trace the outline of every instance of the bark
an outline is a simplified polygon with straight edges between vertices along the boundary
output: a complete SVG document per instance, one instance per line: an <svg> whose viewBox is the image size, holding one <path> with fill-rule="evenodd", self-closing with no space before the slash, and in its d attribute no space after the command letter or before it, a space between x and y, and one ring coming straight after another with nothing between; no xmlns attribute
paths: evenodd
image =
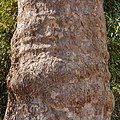
<svg viewBox="0 0 120 120"><path fill-rule="evenodd" d="M18 17L17 28L15 32L11 41L12 51L12 59L11 68L9 74L7 78L9 95L7 108L6 113L4 120L110 120L112 111L114 104L112 93L110 89L109 83L110 75L108 69L108 58L106 30L104 14L103 7L103 0L19 0L18 5Z"/></svg>

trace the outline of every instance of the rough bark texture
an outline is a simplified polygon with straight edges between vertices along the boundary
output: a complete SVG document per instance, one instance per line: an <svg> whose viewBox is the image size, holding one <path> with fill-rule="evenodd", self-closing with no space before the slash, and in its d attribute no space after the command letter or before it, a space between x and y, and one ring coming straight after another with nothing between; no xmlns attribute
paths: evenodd
<svg viewBox="0 0 120 120"><path fill-rule="evenodd" d="M105 20L104 16L103 7L103 0L19 0L18 6L18 17L17 28L15 32L11 43L12 49L12 63L10 71L7 79L8 85L9 96L8 100L8 104L4 120L110 120L112 111L114 105L113 98L110 88L109 83L110 75L108 71L108 65L107 67L109 57L107 49Z"/></svg>

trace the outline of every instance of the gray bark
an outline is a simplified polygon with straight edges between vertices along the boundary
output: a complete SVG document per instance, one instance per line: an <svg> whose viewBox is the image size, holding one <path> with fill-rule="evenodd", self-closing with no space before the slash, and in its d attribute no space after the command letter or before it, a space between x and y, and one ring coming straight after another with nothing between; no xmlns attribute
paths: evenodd
<svg viewBox="0 0 120 120"><path fill-rule="evenodd" d="M18 15L17 28L15 32L11 41L12 57L12 61L10 70L9 74L7 78L8 88L9 95L7 108L6 113L4 120L110 120L112 111L114 104L113 96L109 85L110 75L108 69L108 59L109 57L107 49L107 39L105 21L103 7L103 0L19 0L18 5Z"/></svg>

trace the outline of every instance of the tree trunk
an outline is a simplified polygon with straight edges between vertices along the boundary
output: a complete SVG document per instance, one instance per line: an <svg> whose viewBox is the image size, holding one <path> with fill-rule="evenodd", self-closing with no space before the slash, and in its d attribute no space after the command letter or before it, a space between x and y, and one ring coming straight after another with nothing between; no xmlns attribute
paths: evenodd
<svg viewBox="0 0 120 120"><path fill-rule="evenodd" d="M4 120L110 120L114 102L109 83L110 75L108 71L108 59L109 57L107 49L107 42L105 22L103 7L103 0L19 0L18 5L18 17L17 28L14 34L11 42L12 50L12 59L11 68L9 74L7 78L9 95L7 108L6 113Z"/></svg>

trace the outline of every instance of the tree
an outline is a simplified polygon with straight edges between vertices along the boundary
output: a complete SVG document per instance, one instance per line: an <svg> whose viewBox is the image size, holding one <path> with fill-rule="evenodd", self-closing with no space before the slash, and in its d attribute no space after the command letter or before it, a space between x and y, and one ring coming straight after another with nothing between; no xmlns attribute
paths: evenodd
<svg viewBox="0 0 120 120"><path fill-rule="evenodd" d="M113 107L114 107L114 102L112 93L110 89L109 83L110 75L108 71L108 59L109 57L107 49L107 39L104 14L103 9L103 0L69 0L71 1L63 0L19 0L18 5L18 17L17 28L15 32L11 41L12 51L12 58L11 67L7 78L7 82L9 94L8 103L6 113L4 120L38 120L42 119L47 120L110 120Z"/></svg>

